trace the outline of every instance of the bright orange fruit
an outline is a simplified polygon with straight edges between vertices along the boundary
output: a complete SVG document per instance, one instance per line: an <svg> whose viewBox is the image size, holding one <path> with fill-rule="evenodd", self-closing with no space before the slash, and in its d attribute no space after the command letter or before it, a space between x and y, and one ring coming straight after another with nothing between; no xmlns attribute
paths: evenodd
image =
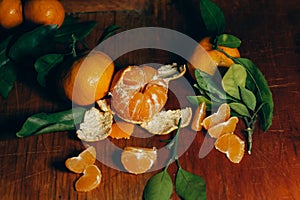
<svg viewBox="0 0 300 200"><path fill-rule="evenodd" d="M60 1L56 0L29 0L25 2L24 9L24 13L25 19L34 23L39 24L51 25L52 24L58 25L59 28L63 23L65 16L65 11L63 6Z"/></svg>
<svg viewBox="0 0 300 200"><path fill-rule="evenodd" d="M224 134L227 133L233 133L235 131L237 124L239 120L237 117L230 117L227 121L220 123L208 129L208 132L210 136L214 138L218 138Z"/></svg>
<svg viewBox="0 0 300 200"><path fill-rule="evenodd" d="M223 153L225 153L231 162L235 163L239 163L242 159L244 155L245 148L245 144L243 140L242 140L236 135L232 133L226 133L219 137L214 144L216 149L217 149Z"/></svg>
<svg viewBox="0 0 300 200"><path fill-rule="evenodd" d="M112 130L109 136L116 139L122 139L122 138L126 139L130 139L130 137L134 131L134 127L135 125L131 123L123 121L118 121L112 124Z"/></svg>
<svg viewBox="0 0 300 200"><path fill-rule="evenodd" d="M65 166L71 171L77 173L81 173L85 170L87 166L94 164L96 160L96 151L94 147L92 146L90 146L82 152L76 157L68 158L65 162Z"/></svg>
<svg viewBox="0 0 300 200"><path fill-rule="evenodd" d="M202 123L203 127L207 130L212 127L220 123L224 122L229 119L230 115L230 106L226 103L224 103L220 105L216 113L214 113L204 119Z"/></svg>
<svg viewBox="0 0 300 200"><path fill-rule="evenodd" d="M191 126L192 130L199 131L203 130L202 129L202 122L203 120L206 116L206 106L205 102L201 102L203 103L199 104L195 112Z"/></svg>
<svg viewBox="0 0 300 200"><path fill-rule="evenodd" d="M90 53L80 58L75 61L70 69L66 72L62 78L62 85L64 92L68 99L74 102L79 105L90 105L94 103L98 100L102 98L108 93L110 85L114 71L114 64L110 57L106 54L102 52L98 51L91 51Z"/></svg>
<svg viewBox="0 0 300 200"><path fill-rule="evenodd" d="M121 155L121 161L125 169L129 172L135 174L139 174L147 172L152 166L156 160L157 158L157 152L156 148L152 148L132 147L125 147L125 148Z"/></svg>
<svg viewBox="0 0 300 200"><path fill-rule="evenodd" d="M82 176L76 181L75 186L76 191L83 192L87 192L92 190L99 186L101 182L102 174L101 172L96 165L89 165L84 171Z"/></svg>
<svg viewBox="0 0 300 200"><path fill-rule="evenodd" d="M147 66L140 67L134 66L130 66L119 72L115 75L117 80L113 80L111 92L112 98L111 104L114 111L119 117L126 121L134 123L142 123L142 122L150 119L163 108L167 100L168 86L167 82L163 81L165 80L157 77L157 70L151 67Z"/></svg>
<svg viewBox="0 0 300 200"><path fill-rule="evenodd" d="M1 0L0 3L0 25L4 28L8 29L13 28L19 25L23 22L23 12L21 0Z"/></svg>

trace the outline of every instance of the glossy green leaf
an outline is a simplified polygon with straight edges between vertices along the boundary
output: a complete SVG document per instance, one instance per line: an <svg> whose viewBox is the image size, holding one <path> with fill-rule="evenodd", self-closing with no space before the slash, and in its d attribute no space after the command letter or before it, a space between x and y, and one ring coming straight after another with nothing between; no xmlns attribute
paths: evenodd
<svg viewBox="0 0 300 200"><path fill-rule="evenodd" d="M19 137L24 137L34 135L38 135L53 132L61 131L76 130L76 124L81 123L85 113L86 109L81 107L77 107L69 110L53 113L47 114L49 113L41 113L35 114L31 116L26 120L21 129L21 130L15 134Z"/></svg>
<svg viewBox="0 0 300 200"><path fill-rule="evenodd" d="M187 96L188 101L192 104L196 106L203 102L207 103L206 104L206 106L207 110L211 110L212 104L212 102L210 100L203 96L197 95L199 96Z"/></svg>
<svg viewBox="0 0 300 200"><path fill-rule="evenodd" d="M222 80L222 86L226 93L233 97L237 99L240 99L239 86L244 87L245 87L247 75L245 68L243 66L236 64L232 64L234 65L231 65L227 72L225 74Z"/></svg>
<svg viewBox="0 0 300 200"><path fill-rule="evenodd" d="M54 36L54 40L57 42L62 43L72 43L73 39L71 38L74 37L78 40L83 40L86 36L90 34L91 32L95 27L98 23L94 21L85 21L87 22L75 23L68 23L63 26L59 29L58 30Z"/></svg>
<svg viewBox="0 0 300 200"><path fill-rule="evenodd" d="M241 40L235 36L228 34L222 34L217 36L217 45L219 45L232 48L236 48L240 47L241 43Z"/></svg>
<svg viewBox="0 0 300 200"><path fill-rule="evenodd" d="M206 200L206 186L205 182L203 178L195 174L193 174L179 167L178 171L177 171L175 183L176 185L176 191L179 196L184 200Z"/></svg>
<svg viewBox="0 0 300 200"><path fill-rule="evenodd" d="M241 116L239 117L251 117L249 112L246 106L245 105L241 103L233 102L234 103L229 103L230 108L234 111L239 115Z"/></svg>
<svg viewBox="0 0 300 200"><path fill-rule="evenodd" d="M9 49L8 54L9 58L10 58L16 62L20 63L24 63L25 60L35 59L48 52L53 49L52 42L51 42L54 34L57 30L58 29L57 25L43 25L21 35L12 45Z"/></svg>
<svg viewBox="0 0 300 200"><path fill-rule="evenodd" d="M226 94L224 90L215 83L216 81L213 76L210 75L198 69L196 70L195 71L195 75L198 86L205 91L206 91L207 94L213 94L217 99L221 99L225 100L226 98Z"/></svg>
<svg viewBox="0 0 300 200"><path fill-rule="evenodd" d="M253 92L244 87L240 86L239 87L241 98L241 99L244 103L250 110L254 111L256 107L256 98Z"/></svg>
<svg viewBox="0 0 300 200"><path fill-rule="evenodd" d="M173 190L173 185L172 180L170 176L167 171L168 170L163 170L163 171L155 175L149 179L145 187L143 195L144 199L145 200L170 200Z"/></svg>
<svg viewBox="0 0 300 200"><path fill-rule="evenodd" d="M64 55L62 54L47 54L37 59L34 65L37 72L38 72L37 79L40 85L42 86L46 86L46 78L50 70L57 66L58 65L63 61L64 57Z"/></svg>
<svg viewBox="0 0 300 200"><path fill-rule="evenodd" d="M121 28L115 25L110 25L112 26L107 27L103 32L97 44L99 44L111 36L115 34L118 29L119 29Z"/></svg>
<svg viewBox="0 0 300 200"><path fill-rule="evenodd" d="M273 100L272 93L264 76L262 73L254 63L250 60L246 58L235 58L234 61L244 66L247 71L248 76L247 77L247 88L252 88L254 89L254 93L256 96L257 104L262 105L263 105L258 114L259 114L260 123L261 127L264 131L268 130L272 123L274 104Z"/></svg>
<svg viewBox="0 0 300 200"><path fill-rule="evenodd" d="M216 36L221 34L224 32L226 24L225 18L223 13L221 9L214 3L210 0L200 0L200 12L204 23L207 30L207 34L212 36Z"/></svg>
<svg viewBox="0 0 300 200"><path fill-rule="evenodd" d="M8 46L11 41L12 37L12 35L10 36L0 43L0 68L8 63L10 60L7 55L7 50Z"/></svg>
<svg viewBox="0 0 300 200"><path fill-rule="evenodd" d="M9 93L12 89L16 80L17 76L16 69L15 71L15 66L13 62L10 61L1 67L0 68L0 95L6 99Z"/></svg>

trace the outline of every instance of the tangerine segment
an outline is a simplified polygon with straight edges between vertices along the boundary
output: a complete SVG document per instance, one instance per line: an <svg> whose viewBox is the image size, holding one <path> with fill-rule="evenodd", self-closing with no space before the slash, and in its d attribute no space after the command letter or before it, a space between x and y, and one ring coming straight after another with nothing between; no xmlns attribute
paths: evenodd
<svg viewBox="0 0 300 200"><path fill-rule="evenodd" d="M199 104L195 112L192 122L191 126L192 130L197 131L201 131L202 129L202 122L203 120L206 116L206 104L207 103L203 102Z"/></svg>
<svg viewBox="0 0 300 200"><path fill-rule="evenodd" d="M231 117L225 122L220 123L208 129L208 132L210 136L214 138L218 138L224 134L227 133L233 133L235 131L237 123L238 123L239 119L236 117Z"/></svg>
<svg viewBox="0 0 300 200"><path fill-rule="evenodd" d="M89 165L84 171L82 176L76 181L75 186L76 191L83 192L87 192L92 190L99 186L101 182L102 174L98 167L95 165Z"/></svg>
<svg viewBox="0 0 300 200"><path fill-rule="evenodd" d="M133 147L125 147L124 150L121 155L121 162L126 170L130 173L137 174L145 173L147 171L152 167L157 158L157 151L155 147L151 148Z"/></svg>
<svg viewBox="0 0 300 200"><path fill-rule="evenodd" d="M202 124L205 129L207 130L212 127L220 123L224 122L229 119L230 115L230 106L226 103L224 103L220 105L216 113L213 113L213 114L209 116L204 119Z"/></svg>
<svg viewBox="0 0 300 200"><path fill-rule="evenodd" d="M215 143L215 148L223 153L225 153L229 160L234 163L239 163L242 159L244 155L245 144L243 140L242 140L236 135L232 133L226 133L218 138Z"/></svg>
<svg viewBox="0 0 300 200"><path fill-rule="evenodd" d="M135 125L131 123L123 121L119 121L112 124L112 130L110 136L111 138L120 139L124 138L125 139L130 139L130 137L134 131L134 127Z"/></svg>
<svg viewBox="0 0 300 200"><path fill-rule="evenodd" d="M147 66L140 67L134 66L130 66L121 72L123 73L117 76L120 80L113 80L113 86L111 92L112 96L112 100L111 104L114 111L119 117L126 121L134 123L142 123L142 122L150 119L158 112L163 108L167 100L168 85L162 78L158 78L157 74L157 70L151 67Z"/></svg>
<svg viewBox="0 0 300 200"><path fill-rule="evenodd" d="M82 152L76 157L68 158L65 162L65 166L71 171L77 173L82 173L85 169L86 167L95 163L96 159L96 151L94 147L92 146L90 146Z"/></svg>

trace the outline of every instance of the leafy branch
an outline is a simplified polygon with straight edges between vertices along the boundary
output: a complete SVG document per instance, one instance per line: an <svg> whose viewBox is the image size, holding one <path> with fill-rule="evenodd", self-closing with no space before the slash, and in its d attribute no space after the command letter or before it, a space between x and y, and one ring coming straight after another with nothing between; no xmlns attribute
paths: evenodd
<svg viewBox="0 0 300 200"><path fill-rule="evenodd" d="M206 186L205 182L203 178L195 174L190 173L182 168L179 161L177 152L178 146L178 141L180 132L181 122L181 118L178 124L178 128L175 136L167 146L169 148L173 149L172 154L164 170L150 178L147 183L144 190L143 196L144 200L154 200L158 199L163 200L169 200L172 194L173 190L173 185L172 180L170 176L167 171L170 164L176 161L178 169L176 174L175 183L175 189L177 193L182 199L187 200L201 200L206 199Z"/></svg>

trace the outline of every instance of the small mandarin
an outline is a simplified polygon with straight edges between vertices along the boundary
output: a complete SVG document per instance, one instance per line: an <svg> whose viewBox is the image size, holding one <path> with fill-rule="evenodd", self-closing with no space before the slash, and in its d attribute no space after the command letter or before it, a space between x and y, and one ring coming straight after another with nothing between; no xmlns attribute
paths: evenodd
<svg viewBox="0 0 300 200"><path fill-rule="evenodd" d="M202 122L203 120L206 116L206 106L205 102L203 102L199 104L195 112L191 126L192 130L197 131L201 131L202 129Z"/></svg>
<svg viewBox="0 0 300 200"><path fill-rule="evenodd" d="M224 103L220 105L216 113L214 113L204 119L202 123L203 127L207 130L213 126L222 122L224 122L229 119L230 115L230 108L228 104L226 103Z"/></svg>
<svg viewBox="0 0 300 200"><path fill-rule="evenodd" d="M19 25L23 22L23 12L21 0L1 0L0 3L0 24L3 28L8 29L14 28L15 27Z"/></svg>
<svg viewBox="0 0 300 200"><path fill-rule="evenodd" d="M220 123L208 129L208 132L210 136L214 138L218 138L222 135L226 133L233 133L235 131L237 124L239 120L237 117L230 117L227 121L223 122Z"/></svg>

